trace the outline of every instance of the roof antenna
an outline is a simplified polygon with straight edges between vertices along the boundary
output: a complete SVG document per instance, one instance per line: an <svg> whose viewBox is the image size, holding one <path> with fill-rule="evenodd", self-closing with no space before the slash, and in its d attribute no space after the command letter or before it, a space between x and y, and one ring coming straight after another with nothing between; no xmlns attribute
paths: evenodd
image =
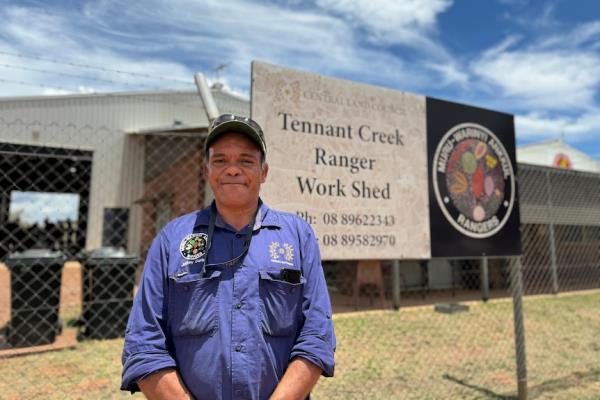
<svg viewBox="0 0 600 400"><path fill-rule="evenodd" d="M213 68L214 73L215 71L216 78L215 82L212 86L212 88L218 89L222 89L223 85L220 81L220 72L226 68L226 67L232 63L228 62L226 63L220 64Z"/></svg>
<svg viewBox="0 0 600 400"><path fill-rule="evenodd" d="M566 143L565 140L565 128L564 124L561 124L559 134L558 141L561 143Z"/></svg>

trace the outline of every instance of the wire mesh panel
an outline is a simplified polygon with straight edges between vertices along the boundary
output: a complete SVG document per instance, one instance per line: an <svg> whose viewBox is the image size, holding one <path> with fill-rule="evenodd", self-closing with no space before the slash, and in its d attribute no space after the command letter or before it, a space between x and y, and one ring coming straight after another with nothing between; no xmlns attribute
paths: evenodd
<svg viewBox="0 0 600 400"><path fill-rule="evenodd" d="M522 224L522 273L524 336L515 335L515 276L518 259L466 259L402 260L397 270L392 260L324 261L324 269L333 307L337 338L336 377L321 380L311 396L316 399L387 399L510 398L517 395L518 376L524 377L532 398L594 398L598 388L600 276L600 179L599 175L522 165L518 168ZM0 120L0 328L0 398L100 398L131 397L119 391L123 331L145 255L155 235L169 220L202 207L205 194L202 166L202 130L190 131L180 130L127 133L104 124L44 123L23 118ZM517 375L517 349L527 351L526 375ZM34 258L17 257L37 248ZM40 352L68 348L73 351Z"/></svg>
<svg viewBox="0 0 600 400"><path fill-rule="evenodd" d="M525 294L556 293L541 300L526 297L524 301L528 342L527 349L528 359L529 391L532 398L595 398L600 394L598 362L600 354L597 338L600 331L599 289L600 285L600 175L589 173L523 165L519 167L523 248L523 267Z"/></svg>
<svg viewBox="0 0 600 400"><path fill-rule="evenodd" d="M47 251L28 250L22 253L16 253L6 259L6 264L11 272L11 308L10 321L6 326L4 347L25 347L53 343L56 335L61 329L58 317L59 313L60 285L64 257L62 253L54 253Z"/></svg>
<svg viewBox="0 0 600 400"><path fill-rule="evenodd" d="M145 152L144 156L143 193L136 203L141 205L143 214L142 227L142 236L140 253L143 258L153 239L163 226L172 219L201 208L204 203L204 183L202 167L203 160L202 153L203 140L193 136L158 136L148 135L144 137Z"/></svg>
<svg viewBox="0 0 600 400"><path fill-rule="evenodd" d="M526 293L556 293L560 291L567 291L596 288L600 287L600 176L596 174L530 166L526 165L520 167L520 191L522 211L523 262L524 266Z"/></svg>
<svg viewBox="0 0 600 400"><path fill-rule="evenodd" d="M507 277L494 280L494 289L502 300L481 302L480 261L456 261L457 278L453 296L451 288L440 288L422 292L420 287L412 294L410 286L403 287L400 310L338 314L335 323L338 339L336 375L334 379L321 381L315 392L315 398L334 399L393 399L506 398L516 395L516 367L510 281ZM423 269L432 272L436 269L426 263L407 264L399 266L406 277ZM508 274L512 266L503 260L502 267ZM369 306L366 297L358 306ZM437 282L432 277L428 283L432 285ZM423 281L415 280L420 286Z"/></svg>
<svg viewBox="0 0 600 400"><path fill-rule="evenodd" d="M199 208L203 205L202 140L197 132L131 134L101 125L97 126L38 122L19 119L7 121L0 119L0 368L0 398L101 398L130 395L119 392L122 340L134 293L134 285L141 269L141 262L154 236L171 219ZM77 353L45 352L77 347ZM83 364L90 363L96 368L83 374ZM19 367L27 365L28 371L10 366L14 361ZM86 349L97 347L91 359Z"/></svg>
<svg viewBox="0 0 600 400"><path fill-rule="evenodd" d="M72 255L85 245L85 235L89 202L90 179L92 160L90 152L74 149L57 148L46 146L25 145L0 142L0 203L2 207L3 222L0 226L0 257L6 256L9 252L20 251L36 247L59 250L68 255ZM47 207L52 204L64 207L69 204L71 213L65 214L55 213L56 218L51 219L46 216L34 221L32 217L34 206Z"/></svg>
<svg viewBox="0 0 600 400"><path fill-rule="evenodd" d="M124 336L127 320L133 301L133 293L135 274L138 264L138 257L126 255L122 250L114 248L104 248L92 252L81 257L82 269L82 312L80 322L82 326L82 336L87 338L108 339Z"/></svg>
<svg viewBox="0 0 600 400"><path fill-rule="evenodd" d="M507 260L498 258L472 259L401 261L398 282L401 307L448 302L486 300L493 298L505 298L511 294L507 292L509 271ZM373 309L388 309L394 307L393 294L394 281L391 261L383 261L370 265L362 261L324 261L324 269L333 306L334 312L363 311ZM482 266L485 262L487 274L486 278L482 277Z"/></svg>

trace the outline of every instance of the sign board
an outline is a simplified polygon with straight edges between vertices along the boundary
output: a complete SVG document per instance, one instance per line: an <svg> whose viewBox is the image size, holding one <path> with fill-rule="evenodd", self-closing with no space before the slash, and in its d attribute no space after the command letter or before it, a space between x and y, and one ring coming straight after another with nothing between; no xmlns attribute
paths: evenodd
<svg viewBox="0 0 600 400"><path fill-rule="evenodd" d="M432 257L461 257L506 256L520 254L519 208L517 199L514 124L512 115L435 99L427 98L428 163L430 167L430 181L429 185Z"/></svg>
<svg viewBox="0 0 600 400"><path fill-rule="evenodd" d="M264 129L267 145L267 159L270 169L267 181L262 187L261 196L269 206L300 215L311 224L318 237L323 259L425 259L430 257L429 211L425 97L377 87L286 69L268 64L253 62L251 115Z"/></svg>
<svg viewBox="0 0 600 400"><path fill-rule="evenodd" d="M517 199L514 124L512 115L367 85L287 69L253 61L251 115L264 129L267 144L270 173L260 195L272 207L297 214L311 224L319 239L323 259L427 259L431 257L453 257L460 258L516 255L520 253L519 212Z"/></svg>

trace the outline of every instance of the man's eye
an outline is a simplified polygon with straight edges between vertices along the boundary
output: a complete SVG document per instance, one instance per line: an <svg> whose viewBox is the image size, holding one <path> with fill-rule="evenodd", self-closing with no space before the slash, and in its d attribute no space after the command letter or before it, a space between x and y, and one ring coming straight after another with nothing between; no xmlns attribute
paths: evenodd
<svg viewBox="0 0 600 400"><path fill-rule="evenodd" d="M248 159L246 160L242 160L242 163L245 165L252 165L254 164L254 160L250 160Z"/></svg>
<svg viewBox="0 0 600 400"><path fill-rule="evenodd" d="M222 159L217 159L212 161L212 163L215 165L220 165L224 164L225 161Z"/></svg>

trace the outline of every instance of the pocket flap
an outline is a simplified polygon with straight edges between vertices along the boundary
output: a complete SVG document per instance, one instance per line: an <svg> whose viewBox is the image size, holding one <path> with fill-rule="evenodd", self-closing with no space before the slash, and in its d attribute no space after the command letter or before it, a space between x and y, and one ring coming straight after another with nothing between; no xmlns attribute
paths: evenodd
<svg viewBox="0 0 600 400"><path fill-rule="evenodd" d="M296 283L291 283L287 281L282 279L279 272L272 272L261 270L260 272L259 270L260 278L267 281L277 282L280 283L284 283L291 286L297 286L302 285L306 282L306 278L303 276L300 277L300 282Z"/></svg>
<svg viewBox="0 0 600 400"><path fill-rule="evenodd" d="M222 271L218 269L207 270L205 273L198 273L178 275L177 274L170 277L170 279L174 281L174 284L195 282L205 280L211 280L217 278L221 275Z"/></svg>

